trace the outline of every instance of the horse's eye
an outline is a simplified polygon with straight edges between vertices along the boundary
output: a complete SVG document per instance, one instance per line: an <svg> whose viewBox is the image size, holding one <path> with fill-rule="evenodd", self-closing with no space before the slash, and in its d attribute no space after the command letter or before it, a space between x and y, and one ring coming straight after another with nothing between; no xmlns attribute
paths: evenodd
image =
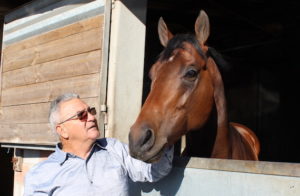
<svg viewBox="0 0 300 196"><path fill-rule="evenodd" d="M197 71L193 69L189 70L185 73L184 78L186 78L188 80L192 81L196 79L198 74L198 71Z"/></svg>

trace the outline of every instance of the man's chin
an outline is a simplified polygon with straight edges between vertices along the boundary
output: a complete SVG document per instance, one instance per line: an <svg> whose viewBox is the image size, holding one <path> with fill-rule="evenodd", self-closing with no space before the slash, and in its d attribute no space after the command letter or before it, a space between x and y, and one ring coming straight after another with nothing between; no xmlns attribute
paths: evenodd
<svg viewBox="0 0 300 196"><path fill-rule="evenodd" d="M94 138L96 139L100 137L100 132L97 127L92 127L88 129L88 134Z"/></svg>

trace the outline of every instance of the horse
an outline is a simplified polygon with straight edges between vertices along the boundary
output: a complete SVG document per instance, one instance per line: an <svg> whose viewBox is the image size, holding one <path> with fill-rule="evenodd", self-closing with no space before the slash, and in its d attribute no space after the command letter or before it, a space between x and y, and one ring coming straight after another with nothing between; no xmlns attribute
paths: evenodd
<svg viewBox="0 0 300 196"><path fill-rule="evenodd" d="M209 157L224 159L253 160L258 160L260 145L258 138L249 128L241 124L228 121L228 117L225 98L223 81L217 63L216 56L211 48L205 45L210 33L210 26L209 19L205 11L201 10L195 22L195 35L189 34L181 34L173 35L169 30L162 17L159 20L158 27L158 31L160 42L165 48L151 68L149 74L151 81L151 86L150 91L136 120L130 129L129 138L129 147L130 155L133 157L149 163L158 161L167 147L171 146L184 135L190 132L198 131L203 138L194 138L205 147ZM201 128L207 127L208 122L213 125L214 129L206 130ZM196 151L201 151L200 146Z"/></svg>

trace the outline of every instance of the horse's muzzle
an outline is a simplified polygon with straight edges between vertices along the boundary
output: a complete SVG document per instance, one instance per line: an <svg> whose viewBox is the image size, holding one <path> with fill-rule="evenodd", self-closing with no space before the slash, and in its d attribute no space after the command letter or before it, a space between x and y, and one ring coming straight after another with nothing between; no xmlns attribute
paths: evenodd
<svg viewBox="0 0 300 196"><path fill-rule="evenodd" d="M131 128L131 130L129 136L129 145L130 155L135 158L145 161L146 161L147 158L146 153L150 151L153 146L155 142L155 137L153 129L146 125L139 126L133 125Z"/></svg>

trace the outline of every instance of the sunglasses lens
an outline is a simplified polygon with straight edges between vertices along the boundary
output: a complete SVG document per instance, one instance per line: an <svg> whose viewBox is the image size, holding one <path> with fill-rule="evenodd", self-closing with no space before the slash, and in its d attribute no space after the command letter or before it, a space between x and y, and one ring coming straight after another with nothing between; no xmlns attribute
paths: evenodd
<svg viewBox="0 0 300 196"><path fill-rule="evenodd" d="M93 106L92 108L88 108L87 110L82 111L77 114L77 116L79 120L83 120L87 119L88 113L93 114L91 115L96 115L96 110Z"/></svg>
<svg viewBox="0 0 300 196"><path fill-rule="evenodd" d="M96 115L96 111L95 107L89 108L89 111L88 112L93 115Z"/></svg>
<svg viewBox="0 0 300 196"><path fill-rule="evenodd" d="M83 120L86 119L87 115L87 111L82 111L77 114L79 115L77 115L79 120Z"/></svg>

